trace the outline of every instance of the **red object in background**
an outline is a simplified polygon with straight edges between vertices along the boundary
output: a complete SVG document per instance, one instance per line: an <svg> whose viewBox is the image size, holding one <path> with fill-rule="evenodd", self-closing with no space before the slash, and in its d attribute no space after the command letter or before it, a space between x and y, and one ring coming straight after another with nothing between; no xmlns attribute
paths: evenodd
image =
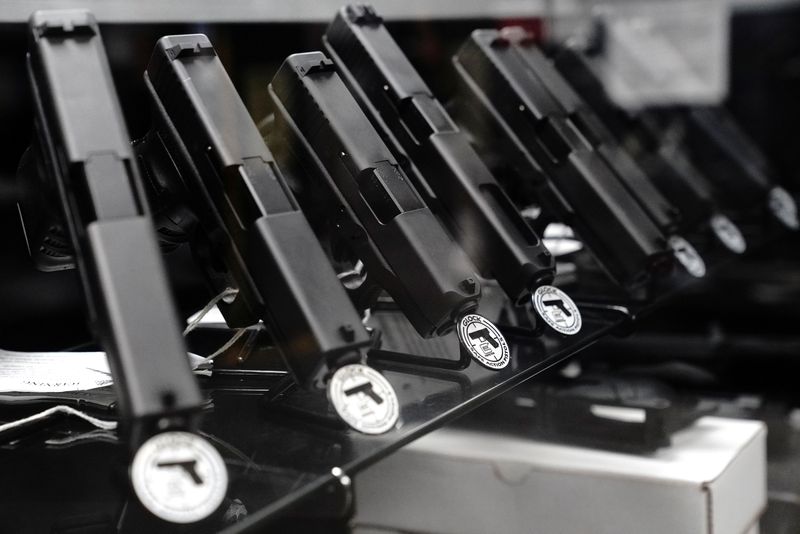
<svg viewBox="0 0 800 534"><path fill-rule="evenodd" d="M530 34L533 41L538 44L544 42L546 36L544 20L541 18L522 18L518 19L507 19L498 21L497 28L502 29L508 27L514 26L523 28L526 32Z"/></svg>

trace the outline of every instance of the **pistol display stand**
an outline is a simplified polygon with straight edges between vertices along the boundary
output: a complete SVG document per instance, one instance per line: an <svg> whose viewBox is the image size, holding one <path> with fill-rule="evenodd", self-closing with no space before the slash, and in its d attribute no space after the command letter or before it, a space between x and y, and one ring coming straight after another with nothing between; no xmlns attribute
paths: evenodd
<svg viewBox="0 0 800 534"><path fill-rule="evenodd" d="M109 354L125 433L102 437L65 422L0 447L0 463L9 494L42 495L41 480L49 480L47 514L20 499L11 515L40 532L87 527L124 532L239 532L286 528L287 519L326 519L341 527L352 512L352 475L407 444L572 357L605 336L630 334L637 321L696 279L676 268L667 240L682 223L658 197L638 198L620 178L626 163L592 141L592 115L557 98L550 90L553 70L508 52L527 45L492 31L478 31L458 53L452 75L460 85L452 103L456 123L436 99L370 8L344 8L326 33L326 51L291 55L257 95L274 115L259 131L209 40L203 35L167 36L157 42L142 87L151 107L150 131L131 149L93 19L82 11L37 14L32 20L31 74L38 138L21 165L20 178L40 191L19 204L33 259L43 271L78 266L100 342ZM212 488L221 504L188 527L145 512L118 473L127 471L119 460L166 429L185 431L215 449L229 483ZM205 279L207 294L226 294L219 307L226 325L198 327L187 339L193 350L208 354L235 328L251 330L220 357L210 376L195 378L190 371L158 245L165 249L188 246ZM587 248L565 254L544 255L542 232L550 221L572 226ZM575 304L545 290L553 283L575 295L582 323L574 332L561 333L527 302L539 299L566 331ZM774 228L751 220L741 226L750 254L772 237ZM186 458L170 457L153 463L193 484L199 473ZM80 399L86 410L108 409L115 392L100 389ZM737 254L703 249L710 273ZM530 199L540 200L543 215L533 216ZM203 406L199 385L211 402Z"/></svg>
<svg viewBox="0 0 800 534"><path fill-rule="evenodd" d="M377 331L370 337L287 185L295 182L290 166L278 165L258 134L208 39L203 34L162 37L153 55L145 79L153 105L153 129L135 146L148 175L160 230L173 239L181 235L189 240L214 292L236 287L235 298L219 304L229 326L244 327L263 319L270 337L283 356L289 372L265 397L263 404L270 412L278 411L339 428L343 424L330 404L326 390L340 368L381 359L382 351L365 352L380 339ZM475 275L467 269L468 262L459 260L456 292L441 291L442 303L430 299L436 293L425 283L394 285L390 274L382 278L392 287L425 301L428 307L412 315L432 331L448 327L441 310L470 311L479 289ZM466 351L453 361L393 353L388 358L396 357L419 364L463 368L470 363ZM426 231L425 239L436 238L436 232L427 232L418 213L410 220ZM435 255L422 264L442 270ZM439 255L448 243L443 241L441 246L429 247ZM237 113L237 120L230 120L230 113ZM375 292L366 286L361 293Z"/></svg>
<svg viewBox="0 0 800 534"><path fill-rule="evenodd" d="M267 419L276 426L252 444L272 451L287 445L273 434L281 431L291 445L307 456L322 451L331 454L337 468L330 472L330 462L316 466L326 483L313 483L315 497L308 497L303 512L311 511L326 492L349 494L339 476L353 473L411 439L578 352L604 335L629 333L637 319L695 278L681 271L668 276L658 270L673 257L664 235L622 185L613 190L619 195L603 209L603 198L589 187L589 210L582 204L571 214L593 220L631 222L619 211L619 204L635 212L637 224L620 225L624 244L605 252L612 271L638 286L638 290L626 292L603 275L579 303L584 322L581 331L573 336L560 335L539 321L531 328L525 316L500 312L510 302L495 283L475 278L482 288L480 312L497 321L511 352L510 364L497 372L460 358L442 362L422 355L420 351L394 349L430 344L431 353L453 355L457 349L447 345L448 336L422 336L414 323L426 325L420 316L403 317L416 299L406 284L410 269L392 257L392 262L377 260L394 237L369 228L368 215L383 217L383 223L414 212L415 200L403 193L406 176L416 186L409 173L420 171L398 155L390 135L376 120L352 81L341 75L352 94L348 95L338 77L341 54L333 63L320 53L292 55L282 66L269 89L274 115L261 130L316 232L335 258L336 241L358 251L336 270L356 273L343 276L347 283L385 277L376 285L398 299L357 300L360 309L371 308L370 325L392 324L381 330L382 342L369 351L368 361L392 383L400 401L400 425L380 436L366 436L347 430L334 417L321 418L323 401L320 397L295 400L293 416L305 411L303 417L279 417ZM586 148L576 160L588 162L588 173L573 182L592 186L594 178L617 182L617 178ZM279 518L287 509L276 505L258 512L247 520L246 526L264 525ZM627 256L633 249L635 258L651 258L654 276L636 280L638 264ZM269 395L280 400L293 384L287 378L271 388ZM349 122L361 112L371 124ZM710 267L733 256L729 253L723 258L712 257ZM616 235L612 230L604 237L612 246ZM382 273L370 269L377 264L387 270ZM487 136L504 134L489 128ZM585 172L587 167L579 167L570 172ZM502 304L491 303L494 294ZM428 202L428 190L420 195ZM361 106L354 107L353 96ZM568 171L557 171L560 178ZM421 329L430 333L436 328Z"/></svg>

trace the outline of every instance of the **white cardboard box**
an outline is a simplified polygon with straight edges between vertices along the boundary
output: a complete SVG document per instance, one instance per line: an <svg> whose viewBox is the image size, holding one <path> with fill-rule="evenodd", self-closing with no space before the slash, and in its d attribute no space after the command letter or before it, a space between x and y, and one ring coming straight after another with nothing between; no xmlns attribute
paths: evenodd
<svg viewBox="0 0 800 534"><path fill-rule="evenodd" d="M581 533L604 534L734 534L757 533L757 522L766 504L766 428L762 422L706 417L674 435L672 446L647 455L624 454L471 431L444 429L431 433L360 474L355 480L356 514L353 523L361 532L387 530L460 534L507 533L564 534Z"/></svg>

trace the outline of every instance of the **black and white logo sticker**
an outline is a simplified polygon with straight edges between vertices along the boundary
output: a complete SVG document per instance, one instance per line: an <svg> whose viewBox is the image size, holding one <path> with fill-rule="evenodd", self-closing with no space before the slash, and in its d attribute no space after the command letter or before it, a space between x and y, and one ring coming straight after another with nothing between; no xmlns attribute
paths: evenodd
<svg viewBox="0 0 800 534"><path fill-rule="evenodd" d="M679 236L670 236L668 243L676 258L686 270L691 275L697 278L701 278L705 276L706 272L706 267L705 262L693 246L685 239Z"/></svg>
<svg viewBox="0 0 800 534"><path fill-rule="evenodd" d="M582 318L579 309L568 295L554 286L545 285L537 288L532 297L532 302L534 309L547 325L559 333L567 335L573 335L578 333L582 326Z"/></svg>
<svg viewBox="0 0 800 534"><path fill-rule="evenodd" d="M217 450L204 439L192 433L174 431L157 434L144 443L136 453L131 468L132 485L139 500L154 515L164 520L175 523L192 523L207 518L220 506L227 492L228 478L224 462Z"/></svg>
<svg viewBox="0 0 800 534"><path fill-rule="evenodd" d="M798 208L792 196L782 187L775 187L768 193L768 202L769 208L776 218L784 224L788 229L797 230L800 226L800 220L798 220Z"/></svg>
<svg viewBox="0 0 800 534"><path fill-rule="evenodd" d="M711 217L710 224L713 231L722 244L726 246L729 250L738 254L744 253L746 249L746 242L744 237L739 229L726 215L716 214Z"/></svg>
<svg viewBox="0 0 800 534"><path fill-rule="evenodd" d="M458 321L457 334L462 345L481 365L493 370L498 370L506 367L510 360L510 353L508 345L502 334L492 322L478 314L467 314Z"/></svg>
<svg viewBox="0 0 800 534"><path fill-rule="evenodd" d="M339 416L353 429L366 434L382 434L396 427L399 415L399 401L391 384L377 371L365 365L351 364L339 368L332 376L327 389L329 399Z"/></svg>

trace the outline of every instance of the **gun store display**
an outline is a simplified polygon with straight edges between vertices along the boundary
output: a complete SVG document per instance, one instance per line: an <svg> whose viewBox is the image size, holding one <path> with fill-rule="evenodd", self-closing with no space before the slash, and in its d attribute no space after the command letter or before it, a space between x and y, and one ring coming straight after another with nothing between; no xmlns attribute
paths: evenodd
<svg viewBox="0 0 800 534"><path fill-rule="evenodd" d="M800 367L800 183L795 145L800 142L797 65L800 54L800 4L694 0L580 0L571 3L478 1L274 4L245 2L178 4L116 0L86 5L59 1L9 4L0 14L0 112L5 119L0 148L0 463L5 469L0 528L14 532L420 532L665 532L785 533L800 525L800 483L790 475L800 464L796 375Z"/></svg>

